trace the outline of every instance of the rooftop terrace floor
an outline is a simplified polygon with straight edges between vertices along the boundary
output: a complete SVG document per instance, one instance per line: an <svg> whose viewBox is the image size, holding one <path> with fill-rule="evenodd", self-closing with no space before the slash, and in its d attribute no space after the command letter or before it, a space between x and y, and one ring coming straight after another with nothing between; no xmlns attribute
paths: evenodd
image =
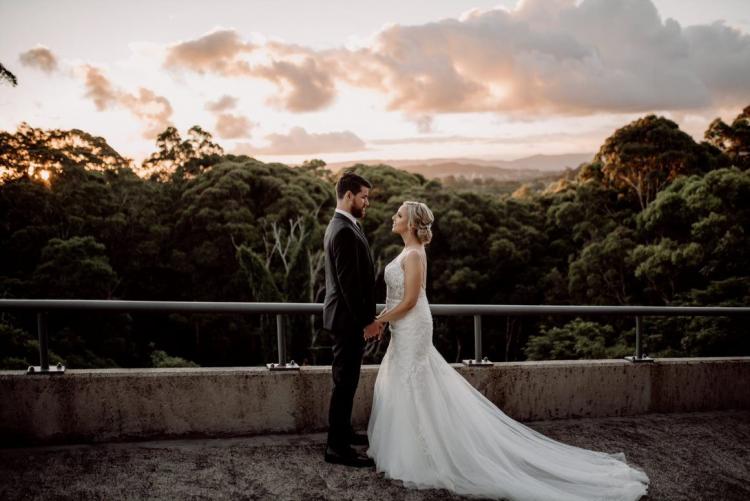
<svg viewBox="0 0 750 501"><path fill-rule="evenodd" d="M200 439L0 449L0 499L236 499L403 500L464 499L439 490L409 491L396 482L385 479L372 469L356 469L324 463L322 456L325 434L284 435L215 439ZM651 480L649 495L643 500L750 500L750 410L677 414L660 414L615 418L590 418L529 422L531 427L555 439L581 447L610 452L624 451L629 462L644 468Z"/></svg>

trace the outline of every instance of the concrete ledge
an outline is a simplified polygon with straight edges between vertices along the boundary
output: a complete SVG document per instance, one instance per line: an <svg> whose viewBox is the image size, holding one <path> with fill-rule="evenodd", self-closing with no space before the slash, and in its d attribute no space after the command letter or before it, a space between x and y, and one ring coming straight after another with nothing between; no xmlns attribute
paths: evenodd
<svg viewBox="0 0 750 501"><path fill-rule="evenodd" d="M128 440L169 437L210 437L320 431L326 428L331 379L329 366L303 367L300 372L273 372L260 368L142 369L70 370L63 376L29 376L20 372L0 371L0 445ZM629 416L653 412L682 412L750 408L750 357L734 358L660 359L655 364L635 364L622 360L521 362L497 364L490 368L468 368L456 365L457 370L509 416L521 421L583 417ZM354 406L355 426L366 427L378 366L364 366Z"/></svg>

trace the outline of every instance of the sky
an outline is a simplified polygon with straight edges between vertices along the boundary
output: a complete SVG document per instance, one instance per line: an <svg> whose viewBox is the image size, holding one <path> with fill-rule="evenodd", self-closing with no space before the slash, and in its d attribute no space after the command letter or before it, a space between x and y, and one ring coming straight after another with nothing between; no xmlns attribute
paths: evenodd
<svg viewBox="0 0 750 501"><path fill-rule="evenodd" d="M615 129L652 112L672 119L698 140L716 116L730 122L750 101L750 2L746 0L629 0L333 0L158 1L60 0L0 0L0 62L18 77L18 87L0 83L0 130L13 131L22 121L39 128L80 129L105 138L120 153L139 162L155 150L155 136L172 124L183 134L195 124L210 132L227 153L247 154L264 161L296 163L315 158L331 162L377 159L460 158L513 159L531 155L594 152Z"/></svg>

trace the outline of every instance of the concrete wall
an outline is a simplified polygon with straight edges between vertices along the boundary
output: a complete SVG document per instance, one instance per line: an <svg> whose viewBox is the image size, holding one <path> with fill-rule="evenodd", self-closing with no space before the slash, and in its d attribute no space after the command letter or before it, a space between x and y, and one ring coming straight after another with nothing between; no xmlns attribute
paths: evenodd
<svg viewBox="0 0 750 501"><path fill-rule="evenodd" d="M164 437L225 436L288 432L306 432L326 429L330 385L330 367L303 367L300 372L271 372L263 368L70 370L62 376L29 376L20 372L0 371L0 446L36 443L107 441ZM654 364L634 364L621 360L523 362L498 364L490 368L467 368L456 365L460 373L507 414L518 420L635 415L652 412L676 412L750 408L750 357L736 358L660 359ZM354 407L355 426L365 428L368 419L377 366L364 366Z"/></svg>

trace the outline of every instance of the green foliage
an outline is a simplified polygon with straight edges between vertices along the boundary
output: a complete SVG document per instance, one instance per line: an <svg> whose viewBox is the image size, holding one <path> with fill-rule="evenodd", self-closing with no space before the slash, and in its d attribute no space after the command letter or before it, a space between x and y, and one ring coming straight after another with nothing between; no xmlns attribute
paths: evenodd
<svg viewBox="0 0 750 501"><path fill-rule="evenodd" d="M728 125L718 118L713 121L705 133L705 138L707 142L721 150L728 158L732 165L736 166L744 170L750 169L750 106L748 106L735 118L731 125Z"/></svg>
<svg viewBox="0 0 750 501"><path fill-rule="evenodd" d="M622 335L617 335L611 326L577 318L560 327L542 328L541 333L530 338L524 351L529 360L594 359L611 358L619 358L631 354L633 350L628 347Z"/></svg>
<svg viewBox="0 0 750 501"><path fill-rule="evenodd" d="M724 161L713 148L698 144L686 133L679 130L677 124L665 118L649 115L619 129L606 140L596 156L596 161L602 164L601 171L606 184L623 193L635 195L643 210L659 191L679 176L705 172L721 165Z"/></svg>
<svg viewBox="0 0 750 501"><path fill-rule="evenodd" d="M648 243L640 244L632 254L637 276L643 280L657 299L664 303L671 302L680 292L685 300L714 281L747 276L750 268L750 236L747 230L750 224L750 173L734 168L714 170L705 175L682 178L658 195L655 201L637 217Z"/></svg>
<svg viewBox="0 0 750 501"><path fill-rule="evenodd" d="M34 128L25 123L21 123L14 134L0 130L0 181L27 177L42 180L42 172L49 172L50 180L54 180L55 176L69 167L78 167L90 171L102 171L131 166L131 161L119 155L104 139L76 129L70 130L47 130Z"/></svg>
<svg viewBox="0 0 750 501"><path fill-rule="evenodd" d="M154 350L151 355L152 366L156 368L190 368L199 367L199 365L193 362L180 357L171 356L164 351L160 350Z"/></svg>
<svg viewBox="0 0 750 501"><path fill-rule="evenodd" d="M54 238L49 240L42 250L39 264L32 276L32 283L38 297L101 299L110 298L112 290L117 280L117 275L111 267L105 253L106 247L90 236L85 237L75 237L65 240Z"/></svg>
<svg viewBox="0 0 750 501"><path fill-rule="evenodd" d="M615 305L623 305L631 303L633 296L634 282L631 269L628 262L629 255L635 246L635 235L633 231L624 227L618 227L599 240L593 241L583 248L578 257L570 263L569 272L569 290L574 301L582 304Z"/></svg>
<svg viewBox="0 0 750 501"><path fill-rule="evenodd" d="M143 174L156 181L167 181L174 176L175 180L193 177L220 160L223 150L218 144L214 143L211 134L196 125L189 129L187 139L183 140L176 128L170 126L157 136L156 145L158 150L142 162L141 170Z"/></svg>
<svg viewBox="0 0 750 501"><path fill-rule="evenodd" d="M15 370L25 370L31 365L39 365L39 344L37 339L33 337L26 331L15 327L10 324L4 318L0 320L0 368ZM50 350L48 354L50 363L55 364L63 361L54 351Z"/></svg>
<svg viewBox="0 0 750 501"><path fill-rule="evenodd" d="M502 183L443 183L387 166L358 164L350 167L372 181L371 204L363 225L373 250L378 276L378 298L384 298L383 268L400 250L402 241L391 232L390 218L404 200L422 200L434 210L433 239L428 248L428 292L432 303L510 304L750 305L750 171L743 165L747 108L729 127L716 123L706 134L711 143L697 144L666 119L648 116L614 132L595 159L548 186L513 193ZM0 163L6 166L0 186L0 297L109 298L142 300L322 302L324 288L322 240L336 202L333 188L337 176L320 160L310 160L297 167L264 163L245 156L224 155L206 131L194 126L184 140L174 128L165 130L140 174L102 139L77 131L40 130L24 124L14 133L0 132ZM275 315L89 314L58 312L50 316L50 342L55 358L70 367L113 367L257 365L276 359ZM486 318L483 323L486 352L493 360L618 357L632 353L633 318L606 318L597 322L546 317ZM750 340L740 318L655 318L645 320L647 352L653 356L737 355L750 353ZM21 369L38 361L35 318L21 315L0 320L0 367ZM320 328L320 316L288 317L288 352L297 362L329 363L331 342ZM451 361L468 357L472 351L471 319L437 318L434 342ZM373 348L366 361L379 362L385 344Z"/></svg>

